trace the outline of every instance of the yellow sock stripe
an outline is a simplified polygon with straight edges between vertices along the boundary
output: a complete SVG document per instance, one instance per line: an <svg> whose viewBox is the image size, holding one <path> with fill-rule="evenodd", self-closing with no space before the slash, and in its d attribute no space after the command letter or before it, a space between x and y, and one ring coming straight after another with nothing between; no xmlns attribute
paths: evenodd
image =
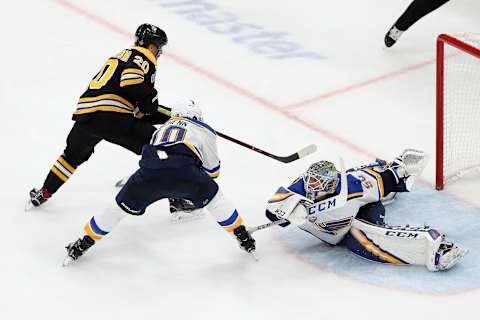
<svg viewBox="0 0 480 320"><path fill-rule="evenodd" d="M375 256L387 262L394 264L403 264L405 263L401 261L386 252L382 251L382 249L377 246L366 237L362 232L357 229L352 228L350 231L351 235L369 252L373 254Z"/></svg>
<svg viewBox="0 0 480 320"><path fill-rule="evenodd" d="M67 162L64 160L62 156L61 156L58 158L58 162L60 162L64 168L68 170L69 172L73 174L74 173L76 169Z"/></svg>
<svg viewBox="0 0 480 320"><path fill-rule="evenodd" d="M240 215L234 224L230 226L225 228L226 231L229 232L233 232L234 228L235 229L243 223L243 220L241 216Z"/></svg>
<svg viewBox="0 0 480 320"><path fill-rule="evenodd" d="M90 223L86 223L84 227L84 231L91 237L95 240L101 240L102 238L103 237L95 233L92 229L90 225Z"/></svg>
<svg viewBox="0 0 480 320"><path fill-rule="evenodd" d="M59 178L64 182L66 182L68 179L67 175L66 177L60 170L58 170L54 165L51 169L52 172Z"/></svg>
<svg viewBox="0 0 480 320"><path fill-rule="evenodd" d="M379 187L381 197L385 196L384 195L384 189L383 180L380 174L373 170L368 168L364 170L373 175L377 178L377 182Z"/></svg>

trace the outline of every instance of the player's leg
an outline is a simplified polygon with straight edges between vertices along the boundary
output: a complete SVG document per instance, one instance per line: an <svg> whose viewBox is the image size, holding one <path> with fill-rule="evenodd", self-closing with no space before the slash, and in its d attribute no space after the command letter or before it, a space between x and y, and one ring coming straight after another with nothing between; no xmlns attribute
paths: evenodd
<svg viewBox="0 0 480 320"><path fill-rule="evenodd" d="M408 7L405 11L398 19L395 23L389 30L385 36L385 45L389 47L393 46L403 33L420 19L431 12L435 10L449 1L450 0L414 0Z"/></svg>
<svg viewBox="0 0 480 320"><path fill-rule="evenodd" d="M40 189L32 189L30 192L30 204L34 206L39 206L48 200L75 172L78 166L87 161L94 151L94 147L103 139L91 133L90 127L95 126L95 124L88 121L76 121L66 139L67 145L62 155L57 158Z"/></svg>
<svg viewBox="0 0 480 320"><path fill-rule="evenodd" d="M151 138L156 129L152 124L144 120L138 119L130 115L116 114L108 115L108 117L104 120L116 125L105 126L99 134L108 142L121 146L139 155L141 154L143 146L150 143Z"/></svg>
<svg viewBox="0 0 480 320"><path fill-rule="evenodd" d="M345 238L346 245L351 251L360 256L369 260L382 263L401 265L415 264L416 265L424 265L431 271L437 271L449 269L463 258L467 251L451 243L444 240L444 236L440 234L437 230L426 227L376 225L367 221L359 219L354 219L349 233Z"/></svg>

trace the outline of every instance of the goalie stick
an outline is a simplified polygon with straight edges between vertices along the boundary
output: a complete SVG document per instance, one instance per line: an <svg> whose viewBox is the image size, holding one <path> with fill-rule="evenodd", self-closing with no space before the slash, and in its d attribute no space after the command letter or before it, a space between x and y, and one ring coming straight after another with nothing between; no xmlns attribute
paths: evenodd
<svg viewBox="0 0 480 320"><path fill-rule="evenodd" d="M343 158L339 157L339 163L341 175L341 190L339 195L320 201L311 205L306 208L309 211L316 208L322 208L322 213L343 207L347 203L348 189L346 173L344 162ZM289 221L285 219L279 219L281 220L274 221L264 224L248 228L247 229L248 232L251 233L271 227L277 225L287 222ZM334 206L329 206L329 204L334 203Z"/></svg>

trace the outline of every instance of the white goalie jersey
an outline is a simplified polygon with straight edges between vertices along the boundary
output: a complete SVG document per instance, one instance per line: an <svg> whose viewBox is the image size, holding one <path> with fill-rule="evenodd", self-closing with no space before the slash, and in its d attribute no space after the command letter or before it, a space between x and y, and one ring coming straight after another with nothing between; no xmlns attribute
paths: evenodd
<svg viewBox="0 0 480 320"><path fill-rule="evenodd" d="M305 197L304 181L301 177L295 180L288 188L280 187L268 202L267 210L274 214L280 218L284 218L297 225L303 230L313 234L322 240L330 244L335 245L341 241L349 231L353 220L357 214L360 208L366 204L379 201L384 195L384 191L382 178L379 173L369 168L361 170L348 172L346 180L347 182L347 201L343 206L339 206L338 197L334 197L340 194L342 187L341 183L338 184L335 194L330 198L314 203ZM305 206L296 207L301 201Z"/></svg>

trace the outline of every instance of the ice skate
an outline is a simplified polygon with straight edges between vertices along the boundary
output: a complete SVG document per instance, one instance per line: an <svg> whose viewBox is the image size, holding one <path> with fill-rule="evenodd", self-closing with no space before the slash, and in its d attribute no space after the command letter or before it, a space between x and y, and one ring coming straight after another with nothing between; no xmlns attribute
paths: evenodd
<svg viewBox="0 0 480 320"><path fill-rule="evenodd" d="M386 47L392 47L398 40L403 33L404 32L398 29L394 26L392 26L389 30L385 36L384 40Z"/></svg>
<svg viewBox="0 0 480 320"><path fill-rule="evenodd" d="M459 247L449 242L443 242L440 246L437 253L438 263L437 262L438 271L447 270L451 268L461 260L468 252L468 250Z"/></svg>
<svg viewBox="0 0 480 320"><path fill-rule="evenodd" d="M84 239L79 239L76 241L66 246L67 251L67 255L63 262L62 266L64 267L76 260L84 254L89 248L95 244L95 240L93 240L90 236L86 235L82 238Z"/></svg>
<svg viewBox="0 0 480 320"><path fill-rule="evenodd" d="M205 214L205 211L202 209L195 209L195 207L191 201L184 199L177 199L169 198L169 207L171 214L171 221L174 223L180 223L194 220L202 218Z"/></svg>
<svg viewBox="0 0 480 320"><path fill-rule="evenodd" d="M247 252L252 254L256 260L255 254L254 253L256 248L254 239L248 231L244 225L240 225L240 226L236 228L233 232L241 248Z"/></svg>
<svg viewBox="0 0 480 320"><path fill-rule="evenodd" d="M25 206L24 210L27 211L34 207L37 207L41 205L47 201L51 196L51 194L44 188L42 188L38 190L34 188L30 191L29 196L29 198L26 203Z"/></svg>

